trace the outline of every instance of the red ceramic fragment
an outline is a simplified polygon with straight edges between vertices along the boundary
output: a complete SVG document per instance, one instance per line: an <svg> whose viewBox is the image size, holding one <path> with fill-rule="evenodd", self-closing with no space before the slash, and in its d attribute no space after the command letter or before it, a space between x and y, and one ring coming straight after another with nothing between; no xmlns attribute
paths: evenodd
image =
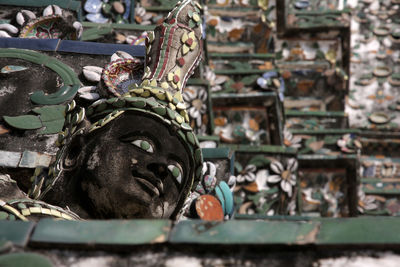
<svg viewBox="0 0 400 267"><path fill-rule="evenodd" d="M202 220L213 221L222 221L224 217L224 213L223 212L222 207L218 199L213 196L209 195L201 195L196 201L196 211L198 215Z"/></svg>

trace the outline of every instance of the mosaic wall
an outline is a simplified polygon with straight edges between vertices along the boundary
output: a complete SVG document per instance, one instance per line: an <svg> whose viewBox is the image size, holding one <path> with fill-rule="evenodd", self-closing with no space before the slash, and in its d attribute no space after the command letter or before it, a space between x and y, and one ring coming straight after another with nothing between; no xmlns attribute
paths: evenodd
<svg viewBox="0 0 400 267"><path fill-rule="evenodd" d="M261 215L299 215L323 217L341 217L354 216L354 209L360 214L397 215L399 195L398 137L394 134L398 131L400 104L397 90L400 85L399 62L399 4L395 1L318 1L314 0L258 1L211 0L204 3L207 7L201 15L205 32L204 53L202 63L183 90L189 123L205 148L228 147L237 154L233 167L224 174L216 172L203 181L203 191L215 192L216 181L226 181L234 197L234 214ZM63 14L55 7L28 7L13 17L9 15L1 16L0 37L60 37L62 33L50 30L58 25L57 20L45 21L38 19L30 32L20 26L32 18L72 14L75 20L83 20L82 24L72 23L71 31L62 38L143 46L149 37L146 32L161 23L175 1L164 0L118 1L87 0L76 8L64 8ZM144 66L143 61L122 52L99 57L93 56L73 67L79 88L75 100L86 106L99 100L107 90L117 96L125 94L130 85L141 82ZM0 163L11 168L28 166L32 169L42 162L48 162L55 153L54 148L44 151L29 150L29 155L4 145ZM28 131L50 125L46 134L54 134L63 118L39 119L38 115L34 125L24 117L17 119L4 118L0 125L0 135L6 136L13 131ZM0 66L4 76L25 71L27 67L15 61ZM347 166L343 162L357 162L357 171L351 174L343 171ZM54 105L51 109L35 109L37 115L60 111ZM25 109L19 114L0 114L8 116L26 115L31 109ZM19 162L24 158L36 162L29 165ZM320 168L323 162L330 162L325 170ZM3 88L0 97L9 94ZM57 77L56 88L62 87ZM14 163L6 158L11 155ZM41 152L49 152L42 158Z"/></svg>

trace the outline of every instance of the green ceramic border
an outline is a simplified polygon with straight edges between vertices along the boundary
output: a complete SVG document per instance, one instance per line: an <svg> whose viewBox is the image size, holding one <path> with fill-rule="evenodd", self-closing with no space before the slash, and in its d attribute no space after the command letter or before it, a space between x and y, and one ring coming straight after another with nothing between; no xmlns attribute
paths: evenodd
<svg viewBox="0 0 400 267"><path fill-rule="evenodd" d="M223 222L192 220L180 221L173 225L171 221L163 220L128 220L74 221L55 221L47 219L42 220L37 223L24 223L12 221L0 221L0 228L7 231L0 231L0 241L5 242L10 241L21 247L42 248L95 249L109 251L124 251L138 245L148 245L161 244L167 247L174 244L180 244L194 248L200 245L221 245L221 248L226 248L236 245L248 245L273 247L280 244L284 250L294 246L303 247L311 245L322 248L334 246L338 248L356 247L365 248L366 246L375 247L385 246L387 248L394 248L400 246L400 218L384 216L365 216L353 218L314 218L297 216L293 217L280 216L265 218L257 216L246 216L239 220L232 220ZM20 225L24 225L23 230Z"/></svg>
<svg viewBox="0 0 400 267"><path fill-rule="evenodd" d="M289 155L297 155L297 149L289 147L284 146L266 145L253 146L249 145L237 145L225 144L221 144L220 147L226 147L231 149L235 151L236 152L240 152L261 153L273 153Z"/></svg>
<svg viewBox="0 0 400 267"><path fill-rule="evenodd" d="M225 159L229 161L230 165L230 172L233 176L234 172L235 152L229 148L225 147L219 147L217 148L203 148L202 151L203 156L203 160L206 161L209 159Z"/></svg>
<svg viewBox="0 0 400 267"><path fill-rule="evenodd" d="M324 134L329 135L333 135L333 134L337 135L352 134L360 134L362 130L358 129L352 129L350 128L346 129L342 129L338 128L340 129L333 129L313 130L305 130L301 129L295 130L297 129L289 130L294 134L300 134L315 135L319 134L323 135Z"/></svg>
<svg viewBox="0 0 400 267"><path fill-rule="evenodd" d="M276 55L271 53L266 53L262 54L258 53L249 54L237 53L210 53L208 54L210 58L221 58L228 59L232 58L237 59L237 58L254 59L275 59L276 57Z"/></svg>
<svg viewBox="0 0 400 267"><path fill-rule="evenodd" d="M295 117L306 116L306 117L310 116L321 117L347 117L347 115L345 112L341 111L304 111L294 110L290 110L286 109L285 112L286 117Z"/></svg>
<svg viewBox="0 0 400 267"><path fill-rule="evenodd" d="M113 30L122 30L143 31L152 31L155 29L155 25L150 25L128 24L121 24L113 23L109 24L105 23L105 24L89 22L82 22L82 24L85 29L81 38L83 42L84 41L94 40L100 38L104 35L109 34L113 32Z"/></svg>
<svg viewBox="0 0 400 267"><path fill-rule="evenodd" d="M38 104L59 104L64 102L74 97L76 93L80 86L80 81L78 77L74 71L68 66L62 62L52 57L39 53L39 52L21 49L9 48L0 48L0 58L16 58L26 60L46 67L52 70L58 74L62 79L65 86L61 89L53 94L45 95L43 91L37 91L31 95L31 100Z"/></svg>

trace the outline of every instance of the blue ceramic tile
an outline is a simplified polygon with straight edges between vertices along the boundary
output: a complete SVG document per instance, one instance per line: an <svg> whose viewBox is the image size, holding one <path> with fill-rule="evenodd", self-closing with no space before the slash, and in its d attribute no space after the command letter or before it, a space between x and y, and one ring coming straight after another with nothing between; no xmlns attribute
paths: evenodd
<svg viewBox="0 0 400 267"><path fill-rule="evenodd" d="M108 19L101 14L100 13L96 13L96 14L91 13L86 15L87 20L92 21L90 22L100 23L104 23L108 22Z"/></svg>
<svg viewBox="0 0 400 267"><path fill-rule="evenodd" d="M87 0L84 6L84 10L89 13L97 13L101 12L102 2L101 0Z"/></svg>

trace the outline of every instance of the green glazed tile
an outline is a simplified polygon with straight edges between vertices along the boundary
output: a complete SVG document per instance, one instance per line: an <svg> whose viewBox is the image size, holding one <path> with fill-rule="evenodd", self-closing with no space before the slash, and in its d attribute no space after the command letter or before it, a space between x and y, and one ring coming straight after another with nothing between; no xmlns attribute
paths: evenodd
<svg viewBox="0 0 400 267"><path fill-rule="evenodd" d="M30 235L35 224L34 222L12 221L0 221L0 240L3 240L10 241L16 245L24 247L27 243Z"/></svg>
<svg viewBox="0 0 400 267"><path fill-rule="evenodd" d="M392 217L357 217L359 218L327 219L321 219L321 227L320 232L317 237L317 244L323 245L328 244L333 245L333 244L337 245L352 244L356 245L361 244L400 244L400 218Z"/></svg>
<svg viewBox="0 0 400 267"><path fill-rule="evenodd" d="M170 221L166 220L133 220L81 221L56 221L49 219L40 220L30 240L30 241L36 245L42 244L67 245L75 244L81 246L86 244L92 247L95 245L108 245L112 246L119 245L133 245L161 243L166 241L170 230Z"/></svg>
<svg viewBox="0 0 400 267"><path fill-rule="evenodd" d="M7 124L15 128L20 129L26 130L27 129L37 129L42 127L42 123L38 116L32 115L22 115L20 116L13 117L7 116L3 116L3 117Z"/></svg>
<svg viewBox="0 0 400 267"><path fill-rule="evenodd" d="M39 254L33 253L12 253L14 254L1 255L0 258L0 266L5 267L49 267L53 266L50 260L43 256Z"/></svg>
<svg viewBox="0 0 400 267"><path fill-rule="evenodd" d="M224 158L228 159L232 156L230 148L226 148L203 148L202 151L204 159L215 159Z"/></svg>
<svg viewBox="0 0 400 267"><path fill-rule="evenodd" d="M234 220L223 222L208 222L195 220L193 221L181 221L175 226L171 233L170 240L171 243L191 243L214 244L280 244L284 245L291 244L307 244L315 242L315 237L318 232L319 226L319 222L304 222L282 221L254 221Z"/></svg>

